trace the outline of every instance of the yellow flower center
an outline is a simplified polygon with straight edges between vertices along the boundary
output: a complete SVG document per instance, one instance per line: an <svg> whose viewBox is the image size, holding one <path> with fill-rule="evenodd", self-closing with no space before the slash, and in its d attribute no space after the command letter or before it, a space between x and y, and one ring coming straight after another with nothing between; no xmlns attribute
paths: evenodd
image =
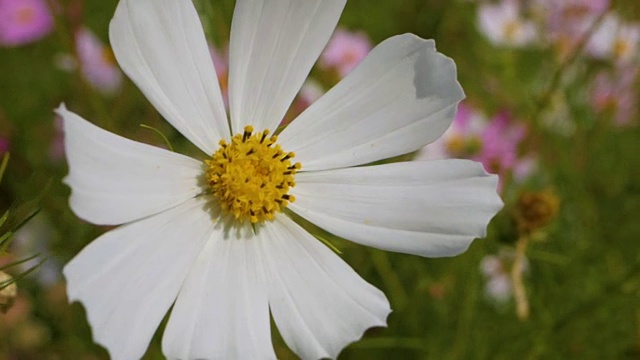
<svg viewBox="0 0 640 360"><path fill-rule="evenodd" d="M518 21L514 20L512 20L507 22L504 26L503 30L503 34L508 41L513 41L517 40L517 38L521 30L521 25Z"/></svg>
<svg viewBox="0 0 640 360"><path fill-rule="evenodd" d="M296 155L292 152L285 153L277 143L277 135L268 136L270 131L266 130L253 134L253 126L246 126L243 133L232 136L230 144L223 140L219 142L220 147L213 155L210 160L205 160L207 181L212 193L218 198L222 210L232 215L239 221L249 220L252 224L273 219L275 213L280 211L291 202L295 201L294 196L288 194L289 188L295 186L294 175L301 167L300 163L292 164L290 159Z"/></svg>
<svg viewBox="0 0 640 360"><path fill-rule="evenodd" d="M631 46L629 42L624 40L625 39L617 39L614 43L613 50L614 56L619 59L624 59L626 56L631 50Z"/></svg>

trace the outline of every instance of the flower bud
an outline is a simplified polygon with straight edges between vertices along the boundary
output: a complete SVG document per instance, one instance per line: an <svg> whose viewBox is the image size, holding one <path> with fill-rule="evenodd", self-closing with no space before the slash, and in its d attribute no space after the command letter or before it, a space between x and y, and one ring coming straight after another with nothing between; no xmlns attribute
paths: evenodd
<svg viewBox="0 0 640 360"><path fill-rule="evenodd" d="M533 192L529 191L523 191L520 195L516 204L515 212L514 216L519 230L525 233L529 233L542 228L547 225L556 218L559 210L559 200L557 196L550 191Z"/></svg>

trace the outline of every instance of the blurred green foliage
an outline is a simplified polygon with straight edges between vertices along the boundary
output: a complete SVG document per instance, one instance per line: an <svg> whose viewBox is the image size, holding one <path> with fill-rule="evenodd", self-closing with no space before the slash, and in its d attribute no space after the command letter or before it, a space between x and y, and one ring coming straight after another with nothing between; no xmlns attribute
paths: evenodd
<svg viewBox="0 0 640 360"><path fill-rule="evenodd" d="M491 46L476 29L476 3L465 1L406 0L392 1L349 0L340 24L348 29L365 31L376 44L389 36L409 32L435 39L439 51L456 60L460 80L470 103L490 114L505 108L531 128L524 145L538 153L540 164L535 177L529 183L507 186L504 193L506 208L492 221L487 238L475 241L467 252L454 258L432 259L383 252L356 246L338 239L330 239L342 251L341 255L362 277L387 293L393 308L387 328L369 330L363 339L344 350L340 359L639 359L640 351L640 127L615 127L610 116L594 113L585 94L598 69L610 66L578 55L570 62L562 62L549 48L501 49ZM67 204L69 190L61 181L67 171L64 160L50 158L50 146L56 135L53 109L63 101L76 112L100 126L132 139L162 146L163 140L139 124L146 124L162 131L180 152L195 153L193 148L164 121L129 80L117 94L108 97L91 88L77 71L69 73L55 66L58 55L74 53L70 31L84 23L106 42L108 25L117 1L62 0L55 33L40 42L17 48L0 48L0 136L10 139L12 156L0 193L0 210L17 200L38 194L52 177L55 181L42 201L42 215L54 225L46 238L48 255L64 264L105 229L84 223L71 213ZM25 278L17 314L0 315L0 359L107 359L105 350L93 343L81 304L67 305L62 282L45 285ZM517 235L510 226L511 213L519 190L526 188L552 188L561 203L558 219L543 232L545 240L532 243L527 252L530 268L524 279L532 314L525 321L518 319L513 302L498 307L486 298L480 260L517 240ZM209 37L220 48L228 40L233 1L197 1ZM571 135L560 133L543 124L544 114L554 110L552 99L557 94L568 100L569 111L564 119L576 129ZM637 0L617 1L614 7L631 19L640 20ZM160 359L160 328L145 359ZM280 339L274 341L280 359L295 359ZM330 84L317 69L311 73L325 84Z"/></svg>

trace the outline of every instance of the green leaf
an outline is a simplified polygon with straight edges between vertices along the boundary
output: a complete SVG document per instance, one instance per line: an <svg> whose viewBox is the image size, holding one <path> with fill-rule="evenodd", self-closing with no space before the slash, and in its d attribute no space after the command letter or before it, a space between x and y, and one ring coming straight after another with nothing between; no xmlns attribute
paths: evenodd
<svg viewBox="0 0 640 360"><path fill-rule="evenodd" d="M30 256L21 260L16 261L5 265L4 266L0 266L0 271L3 271L9 268L28 262L39 257L40 255L41 254L37 254ZM35 266L39 266L41 264L39 264ZM31 271L31 269L30 269L26 271Z"/></svg>
<svg viewBox="0 0 640 360"><path fill-rule="evenodd" d="M342 256L342 252L334 245L328 240L317 234L311 234L315 237L322 242L333 251L337 254Z"/></svg>
<svg viewBox="0 0 640 360"><path fill-rule="evenodd" d="M1 184L2 180L4 174L7 167L10 156L10 153L6 152L8 153L5 153L0 164L0 182Z"/></svg>
<svg viewBox="0 0 640 360"><path fill-rule="evenodd" d="M14 233L11 230L0 236L0 255L4 254L8 254L7 249L9 245L11 242L12 237Z"/></svg>
<svg viewBox="0 0 640 360"><path fill-rule="evenodd" d="M8 218L9 216L9 212L7 209L0 219L0 227L2 227Z"/></svg>
<svg viewBox="0 0 640 360"><path fill-rule="evenodd" d="M41 260L36 264L25 271L14 277L14 282L16 282L20 281L27 276L34 272L48 260L48 258L46 258ZM28 258L30 260L25 260L28 261L35 258L39 256L39 254Z"/></svg>

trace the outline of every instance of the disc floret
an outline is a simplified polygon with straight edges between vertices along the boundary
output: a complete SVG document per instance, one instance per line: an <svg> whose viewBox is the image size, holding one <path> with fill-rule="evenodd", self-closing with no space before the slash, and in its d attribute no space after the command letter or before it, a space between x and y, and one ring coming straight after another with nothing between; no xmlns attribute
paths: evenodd
<svg viewBox="0 0 640 360"><path fill-rule="evenodd" d="M277 143L277 135L269 135L269 130L253 133L253 126L246 126L243 133L233 136L229 144L225 139L219 142L220 147L213 155L211 159L205 161L207 168L206 177L211 191L218 199L222 210L234 216L237 220L255 223L273 219L276 212L280 211L291 202L295 201L295 197L287 193L291 187L295 186L294 175L301 167L300 163L292 164L291 159L296 155L292 152L285 152Z"/></svg>

